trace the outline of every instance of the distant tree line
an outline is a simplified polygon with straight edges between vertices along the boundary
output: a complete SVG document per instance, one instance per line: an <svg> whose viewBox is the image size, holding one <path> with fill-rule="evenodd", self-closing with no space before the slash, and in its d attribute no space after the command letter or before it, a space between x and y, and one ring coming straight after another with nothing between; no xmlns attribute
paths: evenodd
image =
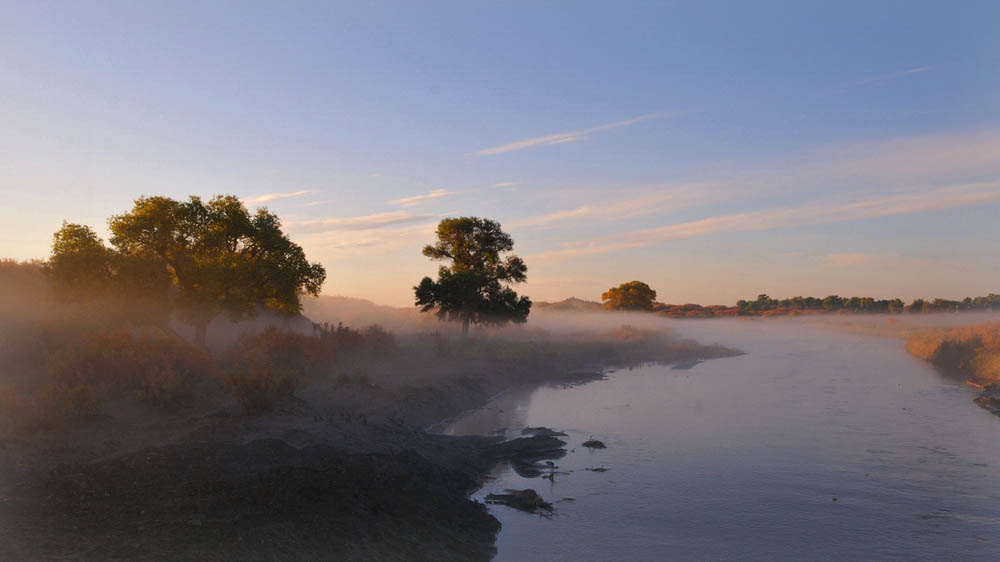
<svg viewBox="0 0 1000 562"><path fill-rule="evenodd" d="M737 307L739 314L750 315L782 310L789 311L811 310L838 311L845 311L861 313L923 313L969 311L993 311L1000 310L1000 295L992 293L986 296L968 297L960 301L938 298L932 300L916 299L907 305L902 299L875 299L871 297L841 297L837 295L831 295L824 298L798 296L787 299L775 299L765 294L759 294L756 300L738 300Z"/></svg>
<svg viewBox="0 0 1000 562"><path fill-rule="evenodd" d="M838 295L831 295L824 298L798 296L786 299L775 299L766 294L759 294L755 300L739 300L735 307L723 305L704 306L697 304L667 304L655 301L657 294L646 282L632 281L610 289L601 296L604 309L611 310L649 311L659 315L674 318L700 318L748 315L778 316L788 314L793 315L807 311L822 312L878 313L925 313L971 311L1000 311L1000 295L991 293L986 296L968 297L960 301L938 298L932 300L916 299L907 305L902 299L877 299L870 297L842 297Z"/></svg>

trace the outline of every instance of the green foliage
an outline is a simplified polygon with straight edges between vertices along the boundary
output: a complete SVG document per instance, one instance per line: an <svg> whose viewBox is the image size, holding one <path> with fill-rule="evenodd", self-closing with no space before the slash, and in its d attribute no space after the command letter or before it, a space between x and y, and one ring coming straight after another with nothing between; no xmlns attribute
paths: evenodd
<svg viewBox="0 0 1000 562"><path fill-rule="evenodd" d="M89 226L68 223L64 222L61 228L53 235L52 254L46 266L46 271L59 295L74 298L87 294L102 293L108 290L113 273L112 260L112 253Z"/></svg>
<svg viewBox="0 0 1000 562"><path fill-rule="evenodd" d="M831 295L822 299L799 296L783 300L774 299L762 293L755 301L741 300L736 303L740 314L762 314L770 312L785 313L792 311L823 310L831 312L838 311L861 313L899 313L905 311L911 313L924 313L985 310L1000 310L1000 295L991 294L985 297L967 298L962 301L956 301L938 298L931 301L916 298L908 307L900 298L879 300L869 297L841 297L837 295Z"/></svg>
<svg viewBox="0 0 1000 562"><path fill-rule="evenodd" d="M450 260L451 265L440 267L437 282L426 276L415 289L416 305L424 312L435 310L440 318L462 321L466 332L470 323L487 325L525 322L532 304L528 297L518 295L509 285L526 281L527 268L522 259L515 255L502 256L513 249L513 242L510 236L502 231L499 222L475 217L442 219L437 230L437 243L423 248L423 254L431 259Z"/></svg>
<svg viewBox="0 0 1000 562"><path fill-rule="evenodd" d="M130 212L113 217L108 224L112 233L111 243L122 257L121 270L134 272L127 278L138 280L164 271L177 290L176 306L182 318L196 327L198 341L203 344L208 323L222 312L235 320L253 317L260 306L293 316L301 311L301 295L317 295L327 274L321 265L307 262L304 251L281 231L279 218L265 209L250 213L238 198L231 196L217 196L206 203L193 195L188 201L180 202L164 197L141 197ZM166 287L154 286L165 295Z"/></svg>
<svg viewBox="0 0 1000 562"><path fill-rule="evenodd" d="M64 222L62 228L53 235L52 253L44 268L50 282L51 295L64 305L71 303L85 309L80 313L90 316L92 321L98 317L110 324L130 323L166 326L169 316L169 302L166 294L171 280L162 263L148 255L128 254L106 246L90 227Z"/></svg>
<svg viewBox="0 0 1000 562"><path fill-rule="evenodd" d="M609 290L601 295L601 299L604 303L604 307L609 310L653 310L656 297L656 291L650 288L646 283L638 281L629 281Z"/></svg>

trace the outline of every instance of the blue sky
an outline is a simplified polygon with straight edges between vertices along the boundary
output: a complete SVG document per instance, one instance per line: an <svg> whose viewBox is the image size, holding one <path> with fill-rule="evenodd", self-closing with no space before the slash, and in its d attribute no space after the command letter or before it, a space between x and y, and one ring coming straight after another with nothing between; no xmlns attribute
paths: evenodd
<svg viewBox="0 0 1000 562"><path fill-rule="evenodd" d="M686 3L290 3L0 2L0 255L22 259L46 256L52 233L63 220L91 224L103 232L107 217L128 208L137 195L235 194L280 214L287 230L330 274L324 292L410 305L414 283L437 268L419 254L442 216L477 215L501 220L530 268L525 292L540 301L575 296L594 299L609 286L633 279L648 281L666 302L727 303L765 291L773 296L842 294L957 297L1000 290L1000 35L1000 4L990 2Z"/></svg>

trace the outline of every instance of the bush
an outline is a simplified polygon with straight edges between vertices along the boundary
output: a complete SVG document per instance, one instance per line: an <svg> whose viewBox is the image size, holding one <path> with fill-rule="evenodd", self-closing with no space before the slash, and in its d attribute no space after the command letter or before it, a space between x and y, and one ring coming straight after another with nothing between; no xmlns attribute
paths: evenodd
<svg viewBox="0 0 1000 562"><path fill-rule="evenodd" d="M239 400L245 411L253 413L271 411L282 401L293 396L297 383L298 376L289 370L282 371L266 366L260 368L230 373L226 378L226 385L232 395Z"/></svg>
<svg viewBox="0 0 1000 562"><path fill-rule="evenodd" d="M224 361L227 370L226 387L248 412L272 411L282 400L292 397L296 389L310 376L332 376L337 371L342 371L335 384L337 388L350 384L371 385L367 371L361 371L353 378L342 372L344 363L364 353L384 355L396 349L395 338L377 324L360 331L339 324L334 327L327 324L314 324L312 335L270 328L258 334L241 337L225 354Z"/></svg>
<svg viewBox="0 0 1000 562"><path fill-rule="evenodd" d="M55 422L82 421L97 419L102 414L100 402L89 387L85 385L51 384L42 389L37 401L41 411L39 419Z"/></svg>
<svg viewBox="0 0 1000 562"><path fill-rule="evenodd" d="M244 371L254 367L267 366L273 369L287 370L298 376L332 375L348 361L366 354L381 356L394 352L397 348L394 336L376 324L360 331L339 324L335 327L325 324L315 324L312 335L270 328L261 333L240 338L225 354L225 361L232 371Z"/></svg>
<svg viewBox="0 0 1000 562"><path fill-rule="evenodd" d="M436 357L440 358L449 357L451 354L451 346L447 336L442 335L440 332L434 332L430 335L435 355Z"/></svg>
<svg viewBox="0 0 1000 562"><path fill-rule="evenodd" d="M97 333L86 336L54 357L50 366L49 373L52 383L63 389L75 389L86 388L92 394L110 398L135 397L147 404L163 408L175 407L193 398L193 387L199 382L209 380L213 367L212 359L202 349L175 338L148 335L136 337L127 331Z"/></svg>

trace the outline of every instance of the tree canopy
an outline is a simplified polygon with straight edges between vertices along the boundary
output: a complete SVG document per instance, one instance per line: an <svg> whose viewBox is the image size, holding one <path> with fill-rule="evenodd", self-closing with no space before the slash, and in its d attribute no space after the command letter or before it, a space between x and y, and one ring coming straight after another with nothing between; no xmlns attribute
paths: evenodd
<svg viewBox="0 0 1000 562"><path fill-rule="evenodd" d="M435 244L424 246L423 254L434 260L450 260L450 265L440 267L437 282L427 276L414 288L417 306L424 312L435 310L440 318L462 321L463 332L467 333L470 323L486 325L525 322L530 311L532 301L526 296L519 296L509 285L526 281L527 268L522 259L514 254L503 255L513 250L513 241L496 221L475 217L445 218L439 224L436 232L438 240Z"/></svg>
<svg viewBox="0 0 1000 562"><path fill-rule="evenodd" d="M609 290L600 296L607 310L644 310L648 311L653 309L656 296L656 291L650 288L646 283L639 281L629 281Z"/></svg>
<svg viewBox="0 0 1000 562"><path fill-rule="evenodd" d="M67 297L107 290L113 274L112 263L112 252L89 226L68 223L64 222L61 228L53 234L52 254L46 266L46 270L53 285L59 290L58 295Z"/></svg>
<svg viewBox="0 0 1000 562"><path fill-rule="evenodd" d="M49 265L50 275L59 282L89 284L112 283L118 291L154 293L166 300L168 291L172 294L171 302L180 319L195 326L197 342L204 344L207 324L222 312L237 320L254 316L261 306L290 316L301 312L301 295L317 295L326 277L324 267L308 262L302 249L283 233L277 216L262 208L251 214L237 197L218 195L206 203L193 195L185 202L163 197L140 197L129 212L112 217L109 222L112 248L107 248L88 226L67 224L56 233Z"/></svg>

